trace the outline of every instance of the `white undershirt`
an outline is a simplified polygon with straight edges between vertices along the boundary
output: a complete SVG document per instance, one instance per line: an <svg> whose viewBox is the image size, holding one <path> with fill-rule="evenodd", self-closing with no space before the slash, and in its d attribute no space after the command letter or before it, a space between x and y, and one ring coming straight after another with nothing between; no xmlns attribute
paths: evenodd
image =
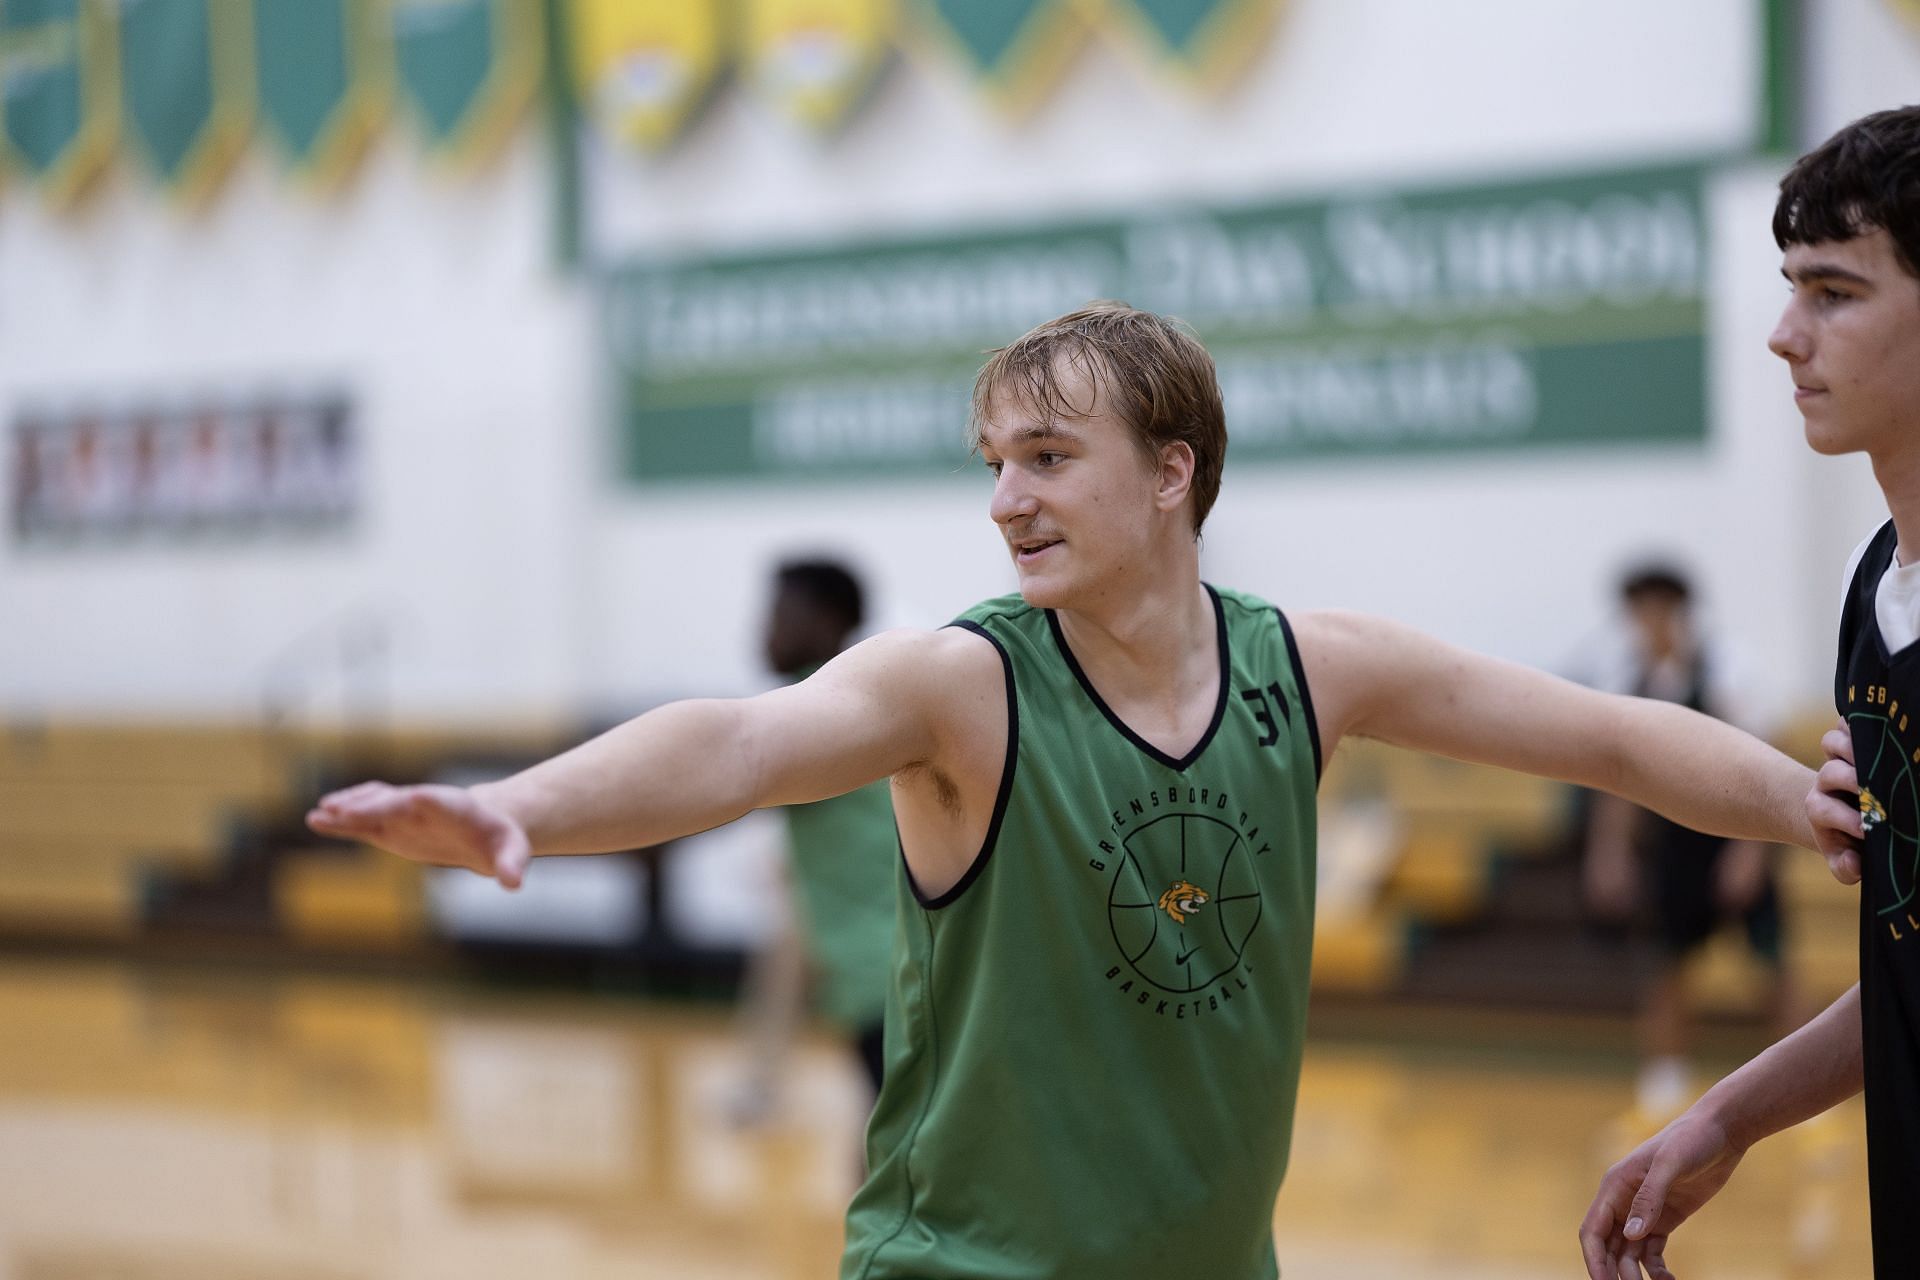
<svg viewBox="0 0 1920 1280"><path fill-rule="evenodd" d="M1880 579L1875 595L1875 617L1888 653L1893 654L1920 640L1920 562L1906 563L1904 549L1896 547L1895 562ZM1851 554L1843 579L1843 594L1850 585L1868 546L1875 535L1870 533Z"/></svg>

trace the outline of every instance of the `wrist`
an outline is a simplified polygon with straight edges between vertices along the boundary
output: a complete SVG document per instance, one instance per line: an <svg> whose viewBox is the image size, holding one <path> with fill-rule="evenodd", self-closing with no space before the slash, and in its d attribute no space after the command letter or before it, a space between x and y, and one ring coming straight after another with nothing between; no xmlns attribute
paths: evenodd
<svg viewBox="0 0 1920 1280"><path fill-rule="evenodd" d="M1801 766L1785 802L1790 824L1791 839L1780 843L1791 843L1800 847L1815 850L1820 849L1818 837L1808 806L1808 795L1818 786L1818 776L1813 771Z"/></svg>
<svg viewBox="0 0 1920 1280"><path fill-rule="evenodd" d="M1744 1106L1735 1083L1738 1073L1719 1082L1697 1101L1692 1109L1703 1122L1713 1125L1721 1132L1730 1148L1737 1153L1743 1153L1767 1134L1758 1130L1748 1107Z"/></svg>
<svg viewBox="0 0 1920 1280"><path fill-rule="evenodd" d="M515 776L477 784L468 788L469 797L483 810L516 826L526 835L533 854L538 855L541 851L535 832L534 807L526 789Z"/></svg>

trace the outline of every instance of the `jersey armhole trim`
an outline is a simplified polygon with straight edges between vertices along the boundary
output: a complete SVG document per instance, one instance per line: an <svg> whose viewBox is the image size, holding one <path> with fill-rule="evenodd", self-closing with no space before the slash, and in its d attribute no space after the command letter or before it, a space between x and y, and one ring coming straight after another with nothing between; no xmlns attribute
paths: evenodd
<svg viewBox="0 0 1920 1280"><path fill-rule="evenodd" d="M1836 710L1843 720L1849 715L1842 694L1854 653L1858 646L1860 627L1870 628L1871 648L1883 662L1890 663L1892 658L1879 627L1877 616L1877 591L1880 579L1896 562L1898 533L1890 518L1858 548L1852 562L1838 630L1839 650L1835 679L1834 700Z"/></svg>
<svg viewBox="0 0 1920 1280"><path fill-rule="evenodd" d="M964 629L980 636L992 644L1000 659L1004 675L1007 718L1007 741L1003 771L989 826L980 849L958 882L944 893L932 898L925 897L908 869L907 882L915 898L925 910L938 910L953 903L978 879L993 855L1009 803L1017 764L1019 733L1018 708L1013 665L1009 655L999 639L977 623L969 620L961 620L948 625ZM902 858L904 864L905 854L902 841Z"/></svg>
<svg viewBox="0 0 1920 1280"><path fill-rule="evenodd" d="M1322 775L1324 769L1321 743L1315 712L1298 645L1291 627L1283 611L1276 607L1274 611L1284 638L1310 741L1314 763L1316 782Z"/></svg>

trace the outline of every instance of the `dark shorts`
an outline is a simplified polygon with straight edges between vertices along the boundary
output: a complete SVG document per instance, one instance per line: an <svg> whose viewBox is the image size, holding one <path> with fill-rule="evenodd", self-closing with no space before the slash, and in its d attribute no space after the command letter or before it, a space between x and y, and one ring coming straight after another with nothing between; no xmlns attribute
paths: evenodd
<svg viewBox="0 0 1920 1280"><path fill-rule="evenodd" d="M1722 910L1714 899L1718 869L1729 843L1721 838L1705 836L1663 823L1664 828L1648 845L1647 871L1660 945L1669 955L1680 958L1698 948L1722 923L1739 922L1754 953L1771 965L1780 965L1783 953L1783 926L1777 886L1770 868L1756 901L1744 911L1733 915Z"/></svg>
<svg viewBox="0 0 1920 1280"><path fill-rule="evenodd" d="M876 1094L882 1081L884 1058L884 1024L877 1021L859 1030L855 1035L854 1046Z"/></svg>

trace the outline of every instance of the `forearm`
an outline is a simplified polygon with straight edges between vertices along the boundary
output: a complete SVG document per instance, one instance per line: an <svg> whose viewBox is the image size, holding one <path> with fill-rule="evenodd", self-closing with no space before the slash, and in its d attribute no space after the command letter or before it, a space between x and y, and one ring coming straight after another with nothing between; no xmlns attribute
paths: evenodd
<svg viewBox="0 0 1920 1280"><path fill-rule="evenodd" d="M1624 699L1619 702L1615 776L1605 788L1692 829L1729 837L1816 847L1804 799L1815 778L1813 772L1743 731L1682 707L1644 699Z"/></svg>
<svg viewBox="0 0 1920 1280"><path fill-rule="evenodd" d="M756 770L740 701L690 700L657 708L564 753L503 780L474 788L479 799L507 813L525 829L536 855L605 852L649 846L724 824L756 807Z"/></svg>
<svg viewBox="0 0 1920 1280"><path fill-rule="evenodd" d="M1855 985L1812 1021L1775 1044L1714 1086L1695 1106L1713 1114L1736 1147L1743 1150L1767 1136L1818 1114L1859 1092L1863 1086L1863 1054L1859 986Z"/></svg>
<svg viewBox="0 0 1920 1280"><path fill-rule="evenodd" d="M1319 612L1296 620L1309 682L1315 682L1323 741L1336 742L1343 733L1355 733L1417 749L1539 774L1616 794L1686 825L1723 835L1815 846L1804 803L1814 775L1746 733L1685 708L1648 699L1604 695L1528 668L1448 646L1402 626L1362 615Z"/></svg>

